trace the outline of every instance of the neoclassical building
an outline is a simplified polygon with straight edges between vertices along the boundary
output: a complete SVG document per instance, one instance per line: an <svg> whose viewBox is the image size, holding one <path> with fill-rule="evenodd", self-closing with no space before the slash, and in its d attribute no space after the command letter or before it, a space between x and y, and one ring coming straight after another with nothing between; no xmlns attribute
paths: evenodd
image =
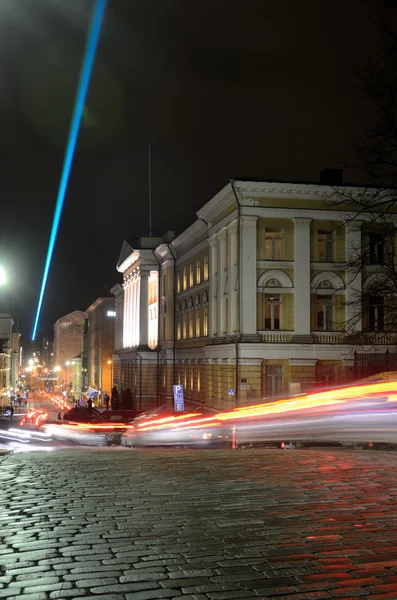
<svg viewBox="0 0 397 600"><path fill-rule="evenodd" d="M144 408L172 400L172 384L183 383L186 398L212 406L229 408L267 398L304 391L317 385L333 385L354 379L354 353L370 350L354 343L362 330L373 332L370 351L381 355L393 348L396 336L383 334L382 300L375 299L363 321L352 313L355 301L379 270L380 261L375 259L357 274L346 268L347 258L365 242L373 246L375 258L380 235L367 229L365 213L357 221L355 213L340 209L329 200L335 189L325 184L305 184L252 181L234 181L227 185L198 211L196 221L176 239L170 232L163 238L145 238L124 242L117 268L123 277L123 284L114 287L116 319L116 348L114 358L114 382L121 389L131 388L136 406Z"/></svg>

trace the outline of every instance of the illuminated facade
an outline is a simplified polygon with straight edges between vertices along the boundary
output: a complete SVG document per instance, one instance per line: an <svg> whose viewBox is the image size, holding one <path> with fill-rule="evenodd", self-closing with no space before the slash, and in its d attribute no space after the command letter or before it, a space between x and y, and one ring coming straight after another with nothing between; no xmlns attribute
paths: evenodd
<svg viewBox="0 0 397 600"><path fill-rule="evenodd" d="M84 362L84 368L87 369L85 381L87 386L110 394L112 385L112 365L114 342L116 315L113 297L99 298L86 309L87 320L84 338L84 348L83 352Z"/></svg>
<svg viewBox="0 0 397 600"><path fill-rule="evenodd" d="M144 406L172 400L172 384L183 383L186 398L219 408L251 403L261 398L301 392L316 385L333 385L351 380L354 376L354 352L369 350L351 343L351 336L370 329L372 352L382 353L396 345L397 336L384 334L381 327L382 309L378 302L366 320L354 319L352 303L379 270L379 264L371 264L353 277L346 267L346 259L371 233L366 230L364 214L357 223L355 213L341 210L329 201L333 188L323 184L300 184L246 181L238 181L228 185L197 212L198 219L187 230L170 242L150 237L151 249L136 249L125 241L118 269L123 274L124 286L118 286L115 301L124 306L116 324L116 351L119 358L116 383L121 388L131 387L138 405ZM151 280L157 293L149 291Z"/></svg>

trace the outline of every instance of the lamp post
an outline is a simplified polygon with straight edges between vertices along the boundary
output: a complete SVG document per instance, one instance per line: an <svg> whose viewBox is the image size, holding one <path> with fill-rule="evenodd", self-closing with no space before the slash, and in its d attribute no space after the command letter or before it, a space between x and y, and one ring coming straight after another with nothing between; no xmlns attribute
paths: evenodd
<svg viewBox="0 0 397 600"><path fill-rule="evenodd" d="M113 360L111 359L110 358L107 362L110 368L110 397L111 397L113 385Z"/></svg>

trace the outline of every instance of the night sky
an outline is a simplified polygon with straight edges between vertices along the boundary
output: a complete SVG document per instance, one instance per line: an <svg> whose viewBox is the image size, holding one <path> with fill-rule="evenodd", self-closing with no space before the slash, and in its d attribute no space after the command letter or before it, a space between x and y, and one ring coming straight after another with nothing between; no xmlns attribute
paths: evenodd
<svg viewBox="0 0 397 600"><path fill-rule="evenodd" d="M396 24L395 2L336 0L332 2L244 0L108 0L108 6L50 276L38 336L51 335L55 319L73 310L85 308L120 279L115 267L124 238L148 233L147 196L147 143L152 142L153 227L161 233L170 228L179 232L194 220L196 211L233 177L315 181L321 168L338 166L342 157L352 161L351 147L374 119L371 107L351 77L357 65L366 66L378 48L376 38L381 20ZM30 336L40 285L86 33L93 5L91 0L0 0L0 148L1 246L0 261L11 274L7 291L2 290L1 310L11 310L17 315L25 341Z"/></svg>

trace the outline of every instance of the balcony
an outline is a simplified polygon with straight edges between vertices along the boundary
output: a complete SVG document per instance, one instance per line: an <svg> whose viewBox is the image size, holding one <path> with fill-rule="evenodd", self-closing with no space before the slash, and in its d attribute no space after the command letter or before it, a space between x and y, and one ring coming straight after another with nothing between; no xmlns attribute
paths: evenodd
<svg viewBox="0 0 397 600"><path fill-rule="evenodd" d="M314 339L314 343L323 344L341 344L345 343L345 334L340 332L313 332L312 334Z"/></svg>
<svg viewBox="0 0 397 600"><path fill-rule="evenodd" d="M374 333L366 333L358 332L354 335L349 335L344 332L311 332L312 339L314 344L336 344L369 346L378 345L397 345L397 333L386 333L382 332ZM292 343L292 339L294 335L294 331L258 331L260 338L260 342L272 344L285 344Z"/></svg>
<svg viewBox="0 0 397 600"><path fill-rule="evenodd" d="M291 331L259 331L260 337L262 343L291 343L293 332Z"/></svg>

